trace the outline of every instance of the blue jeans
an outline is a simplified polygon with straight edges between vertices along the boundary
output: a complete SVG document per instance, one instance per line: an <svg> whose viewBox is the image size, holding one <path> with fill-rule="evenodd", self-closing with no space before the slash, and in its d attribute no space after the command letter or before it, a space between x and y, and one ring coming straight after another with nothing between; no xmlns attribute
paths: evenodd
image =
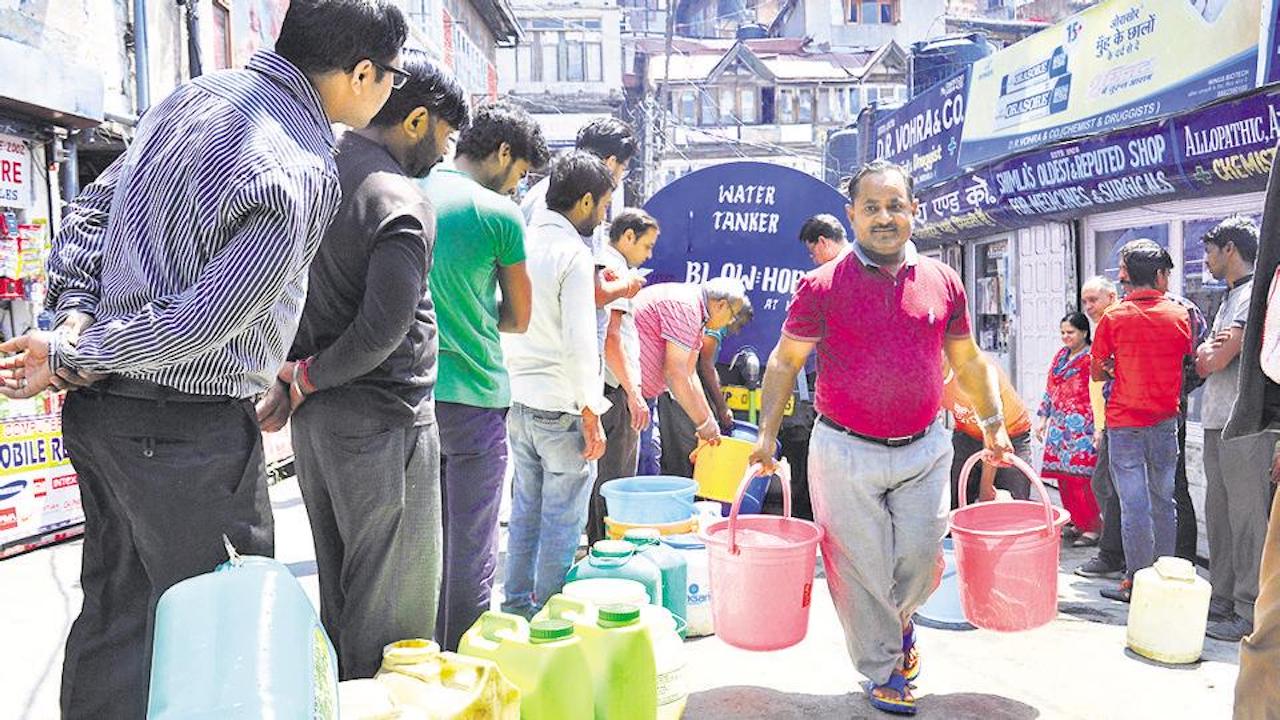
<svg viewBox="0 0 1280 720"><path fill-rule="evenodd" d="M661 442L660 431L656 425L654 409L657 403L657 399L646 399L651 421L640 434L637 475L660 475Z"/></svg>
<svg viewBox="0 0 1280 720"><path fill-rule="evenodd" d="M1127 572L1130 579L1139 570L1151 566L1157 557L1174 555L1176 542L1176 506L1174 498L1174 482L1179 453L1177 433L1178 422L1176 416L1151 427L1137 428L1107 428L1107 447L1111 476L1120 501L1122 535Z"/></svg>
<svg viewBox="0 0 1280 720"><path fill-rule="evenodd" d="M586 519L594 477L594 464L585 460L581 415L539 410L513 403L507 421L514 466L513 500L506 561L504 611L530 617L553 595L560 591L573 560Z"/></svg>

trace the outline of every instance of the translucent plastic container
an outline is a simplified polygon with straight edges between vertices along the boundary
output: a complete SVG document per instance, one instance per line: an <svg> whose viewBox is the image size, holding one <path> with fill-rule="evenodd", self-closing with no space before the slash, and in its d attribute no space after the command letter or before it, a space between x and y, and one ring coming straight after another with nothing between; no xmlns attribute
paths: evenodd
<svg viewBox="0 0 1280 720"><path fill-rule="evenodd" d="M639 555L637 547L627 541L601 540L593 544L587 557L580 561L571 568L565 579L565 583L592 578L611 578L631 580L641 583L645 587L650 603L661 605L663 596L662 571L652 560Z"/></svg>
<svg viewBox="0 0 1280 720"><path fill-rule="evenodd" d="M492 661L441 651L433 640L411 639L390 644L384 648L382 667L374 677L389 688L392 701L411 717L422 714L435 720L517 720L520 716L520 693L516 686L506 679Z"/></svg>
<svg viewBox="0 0 1280 720"><path fill-rule="evenodd" d="M231 551L232 559L218 566L214 571L176 583L161 596L156 611L148 708L148 718L185 718L254 719L269 717L337 718L338 711L336 654L306 595L287 568L272 558L236 555Z"/></svg>
<svg viewBox="0 0 1280 720"><path fill-rule="evenodd" d="M624 539L637 547L641 557L650 560L659 568L662 581L662 593L661 604L681 621L687 623L688 570L686 557L676 550L662 543L658 531L646 528L639 528L628 531Z"/></svg>
<svg viewBox="0 0 1280 720"><path fill-rule="evenodd" d="M586 653L571 621L563 620L541 620L531 624L519 616L496 612L486 612L461 638L459 654L490 660L497 664L503 675L521 690L521 717L525 720L591 720L594 716L594 699Z"/></svg>
<svg viewBox="0 0 1280 720"><path fill-rule="evenodd" d="M1184 558L1160 557L1153 566L1138 571L1135 575L1127 626L1127 646L1137 654L1163 663L1182 664L1197 662L1202 653L1211 596L1211 584L1196 573L1194 566Z"/></svg>

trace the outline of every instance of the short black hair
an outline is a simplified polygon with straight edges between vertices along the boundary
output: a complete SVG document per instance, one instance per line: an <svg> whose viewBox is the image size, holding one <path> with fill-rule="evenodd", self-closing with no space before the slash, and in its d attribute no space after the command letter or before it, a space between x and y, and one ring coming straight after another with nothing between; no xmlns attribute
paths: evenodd
<svg viewBox="0 0 1280 720"><path fill-rule="evenodd" d="M484 103L475 108L469 126L460 134L455 154L477 160L483 160L498 150L504 141L509 145L514 158L527 161L532 169L540 168L549 161L550 155L539 124L526 110L510 102L498 100Z"/></svg>
<svg viewBox="0 0 1280 720"><path fill-rule="evenodd" d="M876 159L865 164L847 180L847 193L851 202L856 199L858 187L862 179L869 175L896 172L901 174L907 184L908 197L914 198L914 182L909 170L903 165L883 159Z"/></svg>
<svg viewBox="0 0 1280 720"><path fill-rule="evenodd" d="M1241 215L1235 215L1224 220L1204 235L1203 240L1206 244L1213 244L1223 249L1228 243L1233 244L1242 257L1249 263L1256 261L1259 239L1259 228L1251 218Z"/></svg>
<svg viewBox="0 0 1280 720"><path fill-rule="evenodd" d="M628 229L633 231L637 237L645 234L651 229L657 229L659 225L657 220L647 212L641 209L632 207L623 209L612 220L609 231L610 239L612 243L618 242Z"/></svg>
<svg viewBox="0 0 1280 720"><path fill-rule="evenodd" d="M847 240L845 229L838 219L832 215L824 213L808 218L802 226L799 234L800 240L807 244L811 245L818 242L820 237L825 237L842 242Z"/></svg>
<svg viewBox="0 0 1280 720"><path fill-rule="evenodd" d="M1066 314L1060 321L1060 323L1064 322L1069 323L1078 330L1082 331L1085 336L1085 344L1091 344L1091 326L1088 318L1084 313L1077 311L1073 311Z"/></svg>
<svg viewBox="0 0 1280 720"><path fill-rule="evenodd" d="M1152 240L1146 239L1136 239L1125 244L1120 251L1120 260L1125 268L1132 286L1139 287L1154 288L1157 275L1162 270L1172 270L1173 262L1168 251Z"/></svg>
<svg viewBox="0 0 1280 720"><path fill-rule="evenodd" d="M306 74L316 74L337 70L349 72L361 61L367 59L384 64L392 62L401 51L408 35L408 28L401 10L389 0L291 0L275 44L275 52ZM377 76L380 80L385 72L378 67Z"/></svg>
<svg viewBox="0 0 1280 720"><path fill-rule="evenodd" d="M402 68L410 76L403 87L393 92L378 114L371 120L370 125L378 127L390 127L400 123L418 107L425 107L433 117L443 120L456 129L465 128L469 120L469 110L466 94L454 75L436 62L423 50L407 49L401 52Z"/></svg>
<svg viewBox="0 0 1280 720"><path fill-rule="evenodd" d="M547 207L551 210L561 212L569 210L585 195L590 194L598 203L605 194L614 190L614 179L602 159L588 152L575 150L559 157L553 164L551 168L549 185L546 196Z"/></svg>
<svg viewBox="0 0 1280 720"><path fill-rule="evenodd" d="M613 156L621 163L626 163L634 156L636 149L633 130L630 125L615 117L604 117L592 121L580 129L576 138L576 149L590 152L605 160Z"/></svg>

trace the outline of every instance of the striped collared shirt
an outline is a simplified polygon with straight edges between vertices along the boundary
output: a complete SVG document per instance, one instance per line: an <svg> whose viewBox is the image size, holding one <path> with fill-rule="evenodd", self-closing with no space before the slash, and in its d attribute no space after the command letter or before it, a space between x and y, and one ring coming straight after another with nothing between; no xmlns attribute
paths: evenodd
<svg viewBox="0 0 1280 720"><path fill-rule="evenodd" d="M706 294L700 285L695 283L660 283L643 288L632 300L636 328L640 341L641 387L643 398L653 399L668 389L664 368L668 341L696 355L701 350L701 340L709 314Z"/></svg>
<svg viewBox="0 0 1280 720"><path fill-rule="evenodd" d="M128 150L71 204L49 260L50 293L46 304L61 317L74 309L97 319L73 348L61 341L53 349L51 364L145 380L194 394L250 397L268 388L292 341L304 303L308 266L341 200L332 133L317 91L297 68L275 53L258 51L244 70L214 72L184 84L146 113Z"/></svg>

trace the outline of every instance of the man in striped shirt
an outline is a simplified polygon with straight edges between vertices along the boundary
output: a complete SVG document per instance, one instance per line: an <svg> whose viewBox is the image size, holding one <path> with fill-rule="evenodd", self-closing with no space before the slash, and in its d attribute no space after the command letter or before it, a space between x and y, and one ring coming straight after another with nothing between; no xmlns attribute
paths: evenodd
<svg viewBox="0 0 1280 720"><path fill-rule="evenodd" d="M146 712L152 612L161 593L176 582L210 570L226 558L223 534L244 554L273 555L273 527L254 397L271 387L295 333L305 294L308 265L341 198L330 122L364 127L403 80L396 64L407 30L402 14L388 0L294 0L284 17L275 52L258 51L245 69L212 73L182 85L142 117L129 150L73 202L49 260L49 307L56 310L60 326L1 343L0 380L7 397L28 397L52 385L98 383L69 394L63 415L65 444L76 462L86 519L82 573L83 607L67 641L61 709L65 718L142 717Z"/></svg>
<svg viewBox="0 0 1280 720"><path fill-rule="evenodd" d="M633 302L635 321L640 340L641 394L653 409L662 393L669 391L694 424L697 438L715 444L720 442L720 427L703 391L696 366L705 330L719 330L732 324L748 301L745 288L739 279L718 278L702 284L662 283L642 289ZM640 468L655 467L658 461L650 427L645 430L640 439Z"/></svg>

